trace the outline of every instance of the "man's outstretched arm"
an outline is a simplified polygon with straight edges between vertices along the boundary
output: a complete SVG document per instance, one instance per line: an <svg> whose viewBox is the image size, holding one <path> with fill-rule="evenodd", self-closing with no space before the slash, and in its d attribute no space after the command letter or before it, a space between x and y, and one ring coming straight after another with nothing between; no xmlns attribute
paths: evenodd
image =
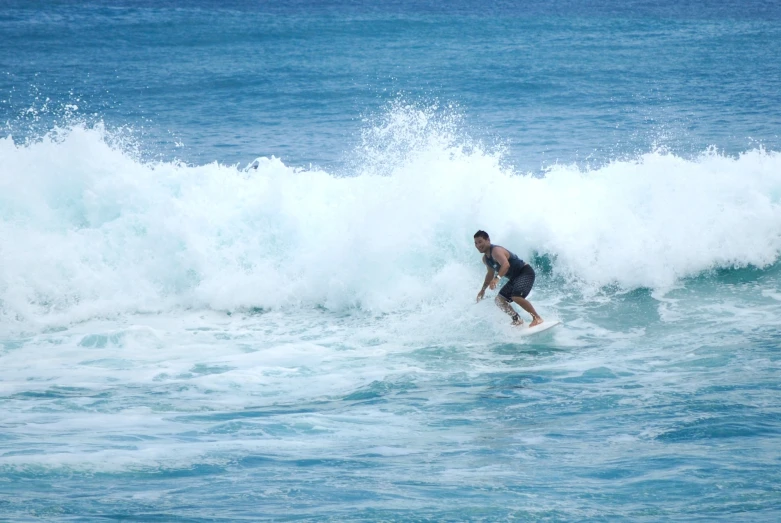
<svg viewBox="0 0 781 523"><path fill-rule="evenodd" d="M483 286L477 296L477 301L480 301L484 296L485 291L490 285L494 278L494 270L490 267L486 263L487 271ZM483 257L483 261L485 264L485 257Z"/></svg>

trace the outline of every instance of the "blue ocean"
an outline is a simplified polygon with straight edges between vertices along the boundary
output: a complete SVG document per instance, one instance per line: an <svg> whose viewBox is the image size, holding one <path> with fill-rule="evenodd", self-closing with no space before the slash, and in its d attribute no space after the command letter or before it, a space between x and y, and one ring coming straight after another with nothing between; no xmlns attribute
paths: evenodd
<svg viewBox="0 0 781 523"><path fill-rule="evenodd" d="M0 521L418 521L780 521L781 501L781 3L774 0L557 0L491 1L239 0L0 0ZM529 299L545 321L564 324L527 338L494 303L495 290L476 303L486 272L472 239L478 228L534 266L537 279Z"/></svg>

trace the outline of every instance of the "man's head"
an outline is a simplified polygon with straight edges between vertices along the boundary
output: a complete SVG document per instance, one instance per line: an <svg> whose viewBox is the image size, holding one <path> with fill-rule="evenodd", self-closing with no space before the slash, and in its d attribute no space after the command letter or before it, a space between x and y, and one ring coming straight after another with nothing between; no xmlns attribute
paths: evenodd
<svg viewBox="0 0 781 523"><path fill-rule="evenodd" d="M485 254L489 249L491 244L489 235L483 230L478 230L474 235L474 244L477 250L481 253Z"/></svg>

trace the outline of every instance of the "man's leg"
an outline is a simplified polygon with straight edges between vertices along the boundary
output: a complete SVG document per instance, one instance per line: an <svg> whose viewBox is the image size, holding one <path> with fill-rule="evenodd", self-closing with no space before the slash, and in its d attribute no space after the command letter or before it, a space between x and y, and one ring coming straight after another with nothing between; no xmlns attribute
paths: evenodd
<svg viewBox="0 0 781 523"><path fill-rule="evenodd" d="M533 327L542 323L543 323L543 319L539 316L531 303L526 299L520 296L513 296L513 301L517 304L532 316L532 321L529 327Z"/></svg>
<svg viewBox="0 0 781 523"><path fill-rule="evenodd" d="M509 301L501 295L496 295L495 302L499 308L503 310L506 314L510 315L513 319L513 325L522 325L523 321L513 308L511 306Z"/></svg>
<svg viewBox="0 0 781 523"><path fill-rule="evenodd" d="M543 319L539 316L531 303L526 298L531 291L535 280L535 273L531 266L527 264L522 269L520 274L512 281L512 300L532 316L532 320L530 328L543 323Z"/></svg>

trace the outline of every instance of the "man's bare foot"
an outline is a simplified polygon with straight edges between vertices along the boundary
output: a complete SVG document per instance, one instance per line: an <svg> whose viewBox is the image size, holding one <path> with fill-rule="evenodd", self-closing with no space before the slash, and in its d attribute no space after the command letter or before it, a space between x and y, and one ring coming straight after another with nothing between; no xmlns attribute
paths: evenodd
<svg viewBox="0 0 781 523"><path fill-rule="evenodd" d="M531 327L530 328L543 323L543 319L541 317L537 316L535 316L529 327Z"/></svg>
<svg viewBox="0 0 781 523"><path fill-rule="evenodd" d="M512 323L513 326L522 326L524 323L523 319L518 315L514 315Z"/></svg>

